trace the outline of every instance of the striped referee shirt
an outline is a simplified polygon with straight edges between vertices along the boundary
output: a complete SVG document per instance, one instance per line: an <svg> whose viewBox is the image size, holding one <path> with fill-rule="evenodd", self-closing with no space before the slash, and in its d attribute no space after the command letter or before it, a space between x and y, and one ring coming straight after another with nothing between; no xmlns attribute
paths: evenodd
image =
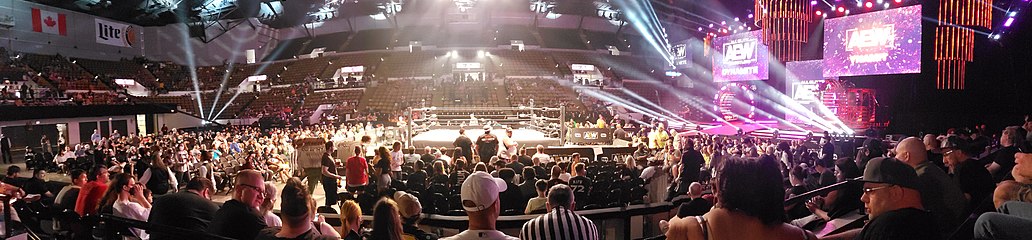
<svg viewBox="0 0 1032 240"><path fill-rule="evenodd" d="M572 240L576 239L581 240L599 240L599 235L596 225L590 220L582 216L576 214L575 212L565 208L555 208L550 212L530 220L523 225L520 235L520 239L527 240Z"/></svg>

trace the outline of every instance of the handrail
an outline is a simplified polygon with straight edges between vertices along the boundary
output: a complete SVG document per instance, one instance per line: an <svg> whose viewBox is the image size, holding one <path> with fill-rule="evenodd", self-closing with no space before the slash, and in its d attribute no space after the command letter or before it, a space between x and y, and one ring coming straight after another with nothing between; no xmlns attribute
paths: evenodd
<svg viewBox="0 0 1032 240"><path fill-rule="evenodd" d="M824 194L836 190L840 189L851 182L858 181L862 179L862 177L856 177L858 178L850 179L820 188L798 195L789 198L785 200L785 205L790 205L798 203L811 198L817 195Z"/></svg>
<svg viewBox="0 0 1032 240"><path fill-rule="evenodd" d="M232 240L232 238L217 235L201 231L153 223L115 216L111 214L99 214L101 219L113 221L121 223L133 228L142 229L152 233L154 232L158 232L184 238L190 238L201 237L201 239Z"/></svg>

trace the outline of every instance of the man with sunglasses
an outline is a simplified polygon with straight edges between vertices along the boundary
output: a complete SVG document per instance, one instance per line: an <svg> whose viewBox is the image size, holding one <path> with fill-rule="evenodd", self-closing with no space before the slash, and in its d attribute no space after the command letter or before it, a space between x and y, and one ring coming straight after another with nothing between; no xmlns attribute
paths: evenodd
<svg viewBox="0 0 1032 240"><path fill-rule="evenodd" d="M839 234L827 236L822 239L906 239L910 240L927 239L942 239L938 231L935 217L924 209L921 195L919 190L921 183L914 169L910 166L893 158L876 158L869 161L865 169L862 181L864 185L861 200L864 204L870 219L863 228L852 230Z"/></svg>
<svg viewBox="0 0 1032 240"><path fill-rule="evenodd" d="M976 207L992 195L995 184L991 175L984 165L979 164L977 160L973 159L967 150L969 146L967 141L956 136L951 136L942 142L943 159L945 164L948 168L948 172L953 180L960 185L962 191L968 203L967 211L977 211Z"/></svg>
<svg viewBox="0 0 1032 240"><path fill-rule="evenodd" d="M238 173L235 179L235 183L232 199L225 202L222 206L215 214L214 218L208 228L208 232L222 236L237 239L255 239L261 229L267 228L264 219L259 212L259 207L267 196L265 196L265 186L263 177L261 173L253 170L243 170Z"/></svg>

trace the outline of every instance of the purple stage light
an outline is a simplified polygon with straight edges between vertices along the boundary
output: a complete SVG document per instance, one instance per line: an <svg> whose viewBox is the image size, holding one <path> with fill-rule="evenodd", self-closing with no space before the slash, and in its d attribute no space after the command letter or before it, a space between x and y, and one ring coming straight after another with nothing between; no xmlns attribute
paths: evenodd
<svg viewBox="0 0 1032 240"><path fill-rule="evenodd" d="M1012 17L1010 18L1008 18L1005 22L1003 26L1006 27L1010 27L1012 24L1014 20L1014 18Z"/></svg>
<svg viewBox="0 0 1032 240"><path fill-rule="evenodd" d="M753 16L751 12L749 15L750 20L752 17L753 19Z"/></svg>
<svg viewBox="0 0 1032 240"><path fill-rule="evenodd" d="M818 2L816 0L812 0L810 3L810 5L817 5Z"/></svg>

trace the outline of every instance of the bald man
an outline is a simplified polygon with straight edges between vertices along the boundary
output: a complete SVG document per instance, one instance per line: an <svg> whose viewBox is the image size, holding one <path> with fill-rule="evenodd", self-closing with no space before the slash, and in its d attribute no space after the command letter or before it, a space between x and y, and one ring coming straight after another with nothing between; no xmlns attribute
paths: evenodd
<svg viewBox="0 0 1032 240"><path fill-rule="evenodd" d="M709 200L703 198L703 194L704 188L701 183L696 182L692 182L689 186L688 195L691 199L689 202L683 203L680 206L678 212L678 217L683 218L689 216L695 216L702 215L708 212L713 205Z"/></svg>
<svg viewBox="0 0 1032 240"><path fill-rule="evenodd" d="M264 180L261 173L253 170L244 170L239 172L235 179L232 199L225 202L219 210L215 213L214 218L208 228L208 232L222 236L237 239L255 239L259 232L266 227L263 215L259 213L259 207L267 196L266 195Z"/></svg>
<svg viewBox="0 0 1032 240"><path fill-rule="evenodd" d="M901 141L895 148L896 158L914 168L922 184L918 190L922 196L922 203L926 209L933 213L939 223L939 231L953 231L962 223L966 201L959 185L952 181L944 171L928 160L926 146L921 140L915 137L910 137Z"/></svg>

